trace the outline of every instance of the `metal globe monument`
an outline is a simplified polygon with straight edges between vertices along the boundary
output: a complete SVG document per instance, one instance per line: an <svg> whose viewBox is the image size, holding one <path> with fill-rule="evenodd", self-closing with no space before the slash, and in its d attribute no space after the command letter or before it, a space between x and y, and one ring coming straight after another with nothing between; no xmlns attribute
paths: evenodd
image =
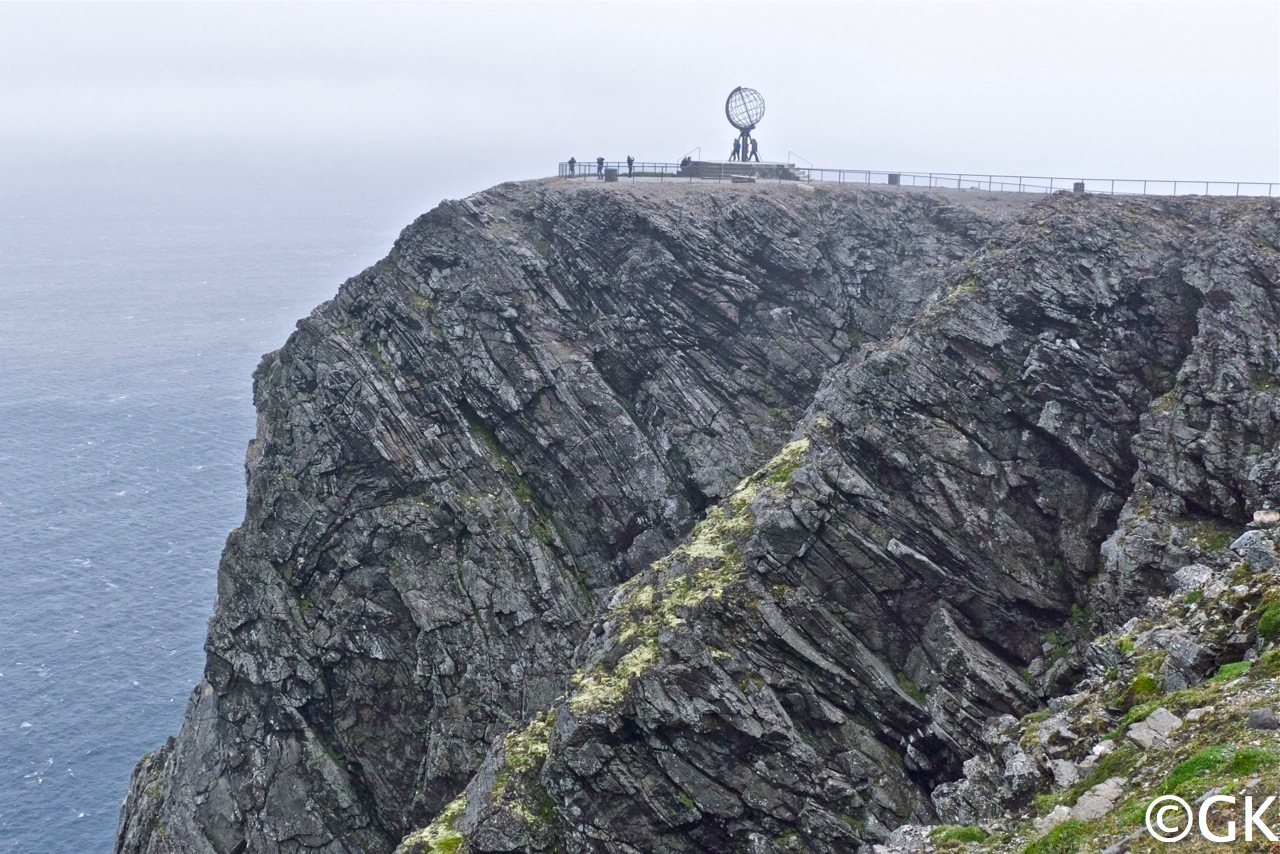
<svg viewBox="0 0 1280 854"><path fill-rule="evenodd" d="M731 124L740 131L748 132L754 128L763 116L765 111L765 101L758 91L744 87L736 87L729 95L726 101L725 110L726 116Z"/></svg>
<svg viewBox="0 0 1280 854"><path fill-rule="evenodd" d="M764 115L766 102L757 90L739 86L731 91L725 103L725 113L729 123L739 131L739 138L735 146L735 159L739 151L742 162L748 160L752 156L751 142L751 133Z"/></svg>

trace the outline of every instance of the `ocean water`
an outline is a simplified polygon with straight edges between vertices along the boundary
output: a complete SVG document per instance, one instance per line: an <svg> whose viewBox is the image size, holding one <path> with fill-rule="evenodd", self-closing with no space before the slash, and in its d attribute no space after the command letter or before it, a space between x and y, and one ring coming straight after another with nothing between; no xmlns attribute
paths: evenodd
<svg viewBox="0 0 1280 854"><path fill-rule="evenodd" d="M11 151L0 159L0 852L108 851L133 764L178 729L185 702L203 667L202 643L214 596L217 560L226 535L244 514L243 455L254 428L250 375L262 354L281 346L297 319L334 294L341 281L384 256L402 225L440 200L416 175L370 158L262 156L260 152L166 149L158 155L120 146L117 150Z"/></svg>

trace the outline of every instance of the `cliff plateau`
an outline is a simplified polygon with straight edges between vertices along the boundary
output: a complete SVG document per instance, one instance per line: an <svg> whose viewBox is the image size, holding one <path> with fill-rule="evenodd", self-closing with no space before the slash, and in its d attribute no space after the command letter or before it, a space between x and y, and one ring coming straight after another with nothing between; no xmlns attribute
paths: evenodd
<svg viewBox="0 0 1280 854"><path fill-rule="evenodd" d="M1280 499L1280 212L1274 200L1001 195L810 186L572 185L552 181L509 184L436 208L406 229L387 258L343 285L254 374L259 428L247 454L248 509L223 554L204 670L177 737L139 762L121 815L119 852L852 850L885 842L901 826L973 821L1026 803L1034 789L974 771L1018 743L999 728L1078 688L1098 662L1096 636L1126 624L1191 565L1224 570L1234 561L1224 544ZM1225 642L1201 655L1184 682L1244 651Z"/></svg>

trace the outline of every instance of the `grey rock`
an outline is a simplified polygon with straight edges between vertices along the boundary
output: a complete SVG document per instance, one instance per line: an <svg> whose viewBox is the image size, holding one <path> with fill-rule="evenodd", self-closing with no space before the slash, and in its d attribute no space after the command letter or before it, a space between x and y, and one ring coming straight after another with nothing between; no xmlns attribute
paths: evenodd
<svg viewBox="0 0 1280 854"><path fill-rule="evenodd" d="M1177 570L1174 574L1175 584L1175 592L1185 593L1193 590L1202 589L1212 576L1212 568L1200 564L1191 564Z"/></svg>
<svg viewBox="0 0 1280 854"><path fill-rule="evenodd" d="M884 848L893 854L916 854L916 852L924 852L932 847L930 837L931 827L909 824L898 828L885 839Z"/></svg>
<svg viewBox="0 0 1280 854"><path fill-rule="evenodd" d="M1209 544L1280 487L1280 435L1266 373L1277 363L1276 271L1277 202L1268 200L1019 197L804 187L578 186L540 182L503 186L435 210L407 228L389 257L343 286L255 374L259 429L248 455L249 506L223 557L205 672L176 739L138 766L121 816L118 851L386 852L464 793L466 806L441 818L475 850L852 850L882 842L897 826L1005 815L1025 804L1047 773L1018 746L1016 719L1040 704L1020 673L1081 604L1112 626L1129 618L1184 565L1215 559ZM1079 676L1078 656L1055 649L1035 680L1040 691L1063 692ZM528 730L545 712L546 732L530 747Z"/></svg>
<svg viewBox="0 0 1280 854"><path fill-rule="evenodd" d="M1280 527L1280 511L1269 509L1261 509L1254 511L1251 525L1262 528L1269 528Z"/></svg>
<svg viewBox="0 0 1280 854"><path fill-rule="evenodd" d="M1053 775L1056 786L1064 789L1075 783L1080 776L1080 766L1070 760L1056 759L1050 762L1051 771Z"/></svg>
<svg viewBox="0 0 1280 854"><path fill-rule="evenodd" d="M1090 750L1089 754L1082 759L1078 764L1079 771L1083 773L1089 771L1097 764L1098 760L1110 753L1115 749L1115 741L1110 739L1105 739L1094 745Z"/></svg>
<svg viewBox="0 0 1280 854"><path fill-rule="evenodd" d="M1102 849L1101 854L1124 854L1130 850L1131 843L1142 838L1142 833L1136 832L1120 842L1112 844Z"/></svg>
<svg viewBox="0 0 1280 854"><path fill-rule="evenodd" d="M1278 566L1275 539L1273 532L1261 530L1248 530L1233 542L1230 547L1234 551L1256 572L1274 570Z"/></svg>
<svg viewBox="0 0 1280 854"><path fill-rule="evenodd" d="M1280 722L1273 708L1260 708L1251 710L1247 718L1246 724L1248 728L1253 729L1273 730L1280 729Z"/></svg>
<svg viewBox="0 0 1280 854"><path fill-rule="evenodd" d="M1058 804L1048 813L1043 816L1034 819L1033 824L1037 832L1042 834L1047 832L1058 825L1072 818L1072 809L1064 805Z"/></svg>
<svg viewBox="0 0 1280 854"><path fill-rule="evenodd" d="M1070 817L1080 821L1088 821L1101 817L1111 810L1115 803L1123 794L1127 782L1126 778L1112 777L1082 793L1070 811Z"/></svg>
<svg viewBox="0 0 1280 854"><path fill-rule="evenodd" d="M1130 726L1127 735L1130 739L1144 748L1165 749L1171 745L1168 737L1175 731L1183 725L1182 720L1162 706L1149 714L1145 719Z"/></svg>
<svg viewBox="0 0 1280 854"><path fill-rule="evenodd" d="M1161 628L1144 633L1135 640L1135 648L1142 650L1160 649L1168 653L1161 665L1160 674L1165 692L1175 691L1200 683L1204 672L1213 664L1214 652L1195 641L1187 631L1180 629L1167 629Z"/></svg>

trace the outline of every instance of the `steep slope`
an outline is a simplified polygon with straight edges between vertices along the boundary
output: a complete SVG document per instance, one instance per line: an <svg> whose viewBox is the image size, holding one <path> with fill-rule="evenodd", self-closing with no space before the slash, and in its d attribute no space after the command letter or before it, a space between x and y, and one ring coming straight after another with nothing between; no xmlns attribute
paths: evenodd
<svg viewBox="0 0 1280 854"><path fill-rule="evenodd" d="M498 742L462 795L427 828L408 837L400 850L845 851L882 839L898 825L1011 808L995 793L968 794L952 782L971 758L1008 755L1009 744L984 733L986 724L1031 711L1042 697L1068 690L1078 674L1084 636L1129 616L1147 596L1168 590L1174 572L1197 560L1213 562L1255 511L1277 500L1280 471L1280 346L1280 210L1274 202L1079 198L1047 198L945 274L938 298L903 329L832 368L789 445L715 507L681 545L620 589L591 630L569 690L548 712Z"/></svg>
<svg viewBox="0 0 1280 854"><path fill-rule="evenodd" d="M1010 250L1033 207L1030 200L788 187L586 187L539 182L498 188L436 209L408 227L387 259L346 283L335 300L318 308L254 375L259 424L246 465L249 492L245 523L228 538L208 640L205 678L193 694L180 735L139 763L120 819L118 851L384 851L437 814L472 777L495 738L524 725L564 695L603 595L675 547L702 517L785 442L830 371L920 312L965 259Z"/></svg>

